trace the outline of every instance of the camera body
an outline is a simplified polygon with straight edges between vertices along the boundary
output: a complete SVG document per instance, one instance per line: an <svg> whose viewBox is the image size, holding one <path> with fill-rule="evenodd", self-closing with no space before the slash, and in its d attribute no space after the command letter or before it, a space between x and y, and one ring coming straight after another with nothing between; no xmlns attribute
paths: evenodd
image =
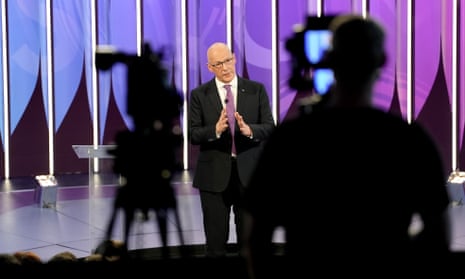
<svg viewBox="0 0 465 279"><path fill-rule="evenodd" d="M317 94L324 95L328 92L334 80L333 73L326 58L326 54L330 51L332 34L329 28L329 25L336 15L326 15L322 16L308 16L304 27L296 30L291 38L286 41L286 48L291 55L292 74L289 80L290 87L299 90L305 91L310 90Z"/></svg>

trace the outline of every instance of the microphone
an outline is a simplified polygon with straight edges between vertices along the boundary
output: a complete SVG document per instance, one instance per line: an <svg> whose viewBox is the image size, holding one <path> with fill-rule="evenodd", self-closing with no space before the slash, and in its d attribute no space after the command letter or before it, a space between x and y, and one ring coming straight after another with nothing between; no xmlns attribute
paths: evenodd
<svg viewBox="0 0 465 279"><path fill-rule="evenodd" d="M225 98L224 101L226 105L228 102L228 98Z"/></svg>

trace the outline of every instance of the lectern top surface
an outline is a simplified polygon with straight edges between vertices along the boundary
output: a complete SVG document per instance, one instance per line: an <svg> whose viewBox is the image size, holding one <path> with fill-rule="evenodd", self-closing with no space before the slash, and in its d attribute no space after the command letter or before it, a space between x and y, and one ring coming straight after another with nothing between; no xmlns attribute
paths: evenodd
<svg viewBox="0 0 465 279"><path fill-rule="evenodd" d="M107 152L110 150L116 149L116 145L96 145L98 146L90 145L72 145L72 147L79 159L80 158L112 158L115 157Z"/></svg>

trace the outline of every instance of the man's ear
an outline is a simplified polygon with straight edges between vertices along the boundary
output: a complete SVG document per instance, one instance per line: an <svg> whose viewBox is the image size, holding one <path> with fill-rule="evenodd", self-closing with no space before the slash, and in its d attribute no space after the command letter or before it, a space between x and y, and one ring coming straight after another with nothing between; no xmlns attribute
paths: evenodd
<svg viewBox="0 0 465 279"><path fill-rule="evenodd" d="M208 67L209 72L214 73L214 70L213 70L211 65L209 64L207 64L207 69Z"/></svg>

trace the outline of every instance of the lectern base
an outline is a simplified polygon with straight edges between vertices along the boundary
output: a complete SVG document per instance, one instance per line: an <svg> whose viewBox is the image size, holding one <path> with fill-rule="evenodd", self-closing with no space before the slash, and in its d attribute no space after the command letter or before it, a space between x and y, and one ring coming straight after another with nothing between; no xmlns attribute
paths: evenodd
<svg viewBox="0 0 465 279"><path fill-rule="evenodd" d="M457 171L450 174L447 186L449 197L453 206L462 205L465 201L465 172L461 172Z"/></svg>
<svg viewBox="0 0 465 279"><path fill-rule="evenodd" d="M56 208L57 194L58 186L54 177L49 175L41 175L36 177L36 181L37 179L39 185L35 188L35 200L39 205L40 207L47 208Z"/></svg>

